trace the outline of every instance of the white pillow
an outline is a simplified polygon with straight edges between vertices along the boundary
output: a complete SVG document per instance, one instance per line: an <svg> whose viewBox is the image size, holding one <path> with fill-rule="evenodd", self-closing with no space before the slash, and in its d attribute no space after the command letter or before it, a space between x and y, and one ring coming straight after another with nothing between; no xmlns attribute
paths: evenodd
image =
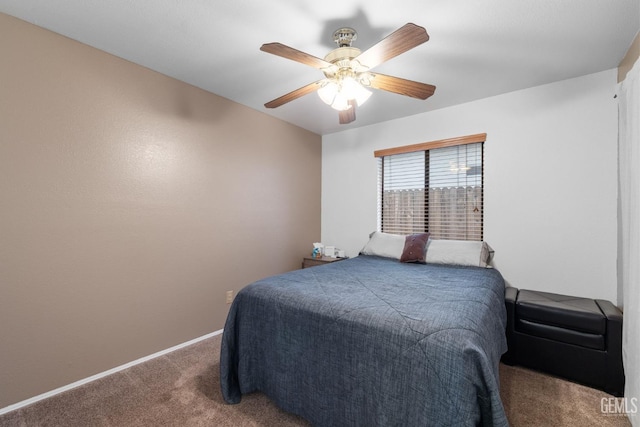
<svg viewBox="0 0 640 427"><path fill-rule="evenodd" d="M426 251L426 263L447 264L487 267L494 250L484 241L441 240L429 239Z"/></svg>
<svg viewBox="0 0 640 427"><path fill-rule="evenodd" d="M371 234L369 240L360 253L364 255L373 255L397 259L400 259L404 249L406 236L380 232L376 231Z"/></svg>

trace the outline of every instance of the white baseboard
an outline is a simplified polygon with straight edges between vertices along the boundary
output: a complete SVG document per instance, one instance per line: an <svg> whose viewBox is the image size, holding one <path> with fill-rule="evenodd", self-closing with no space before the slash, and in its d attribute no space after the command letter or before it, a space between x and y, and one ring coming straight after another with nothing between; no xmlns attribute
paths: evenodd
<svg viewBox="0 0 640 427"><path fill-rule="evenodd" d="M189 341L141 358L83 379L47 392L0 409L0 415L13 411L58 394L75 388L115 373L136 365L164 355L206 339L222 334L223 330L219 330Z"/></svg>

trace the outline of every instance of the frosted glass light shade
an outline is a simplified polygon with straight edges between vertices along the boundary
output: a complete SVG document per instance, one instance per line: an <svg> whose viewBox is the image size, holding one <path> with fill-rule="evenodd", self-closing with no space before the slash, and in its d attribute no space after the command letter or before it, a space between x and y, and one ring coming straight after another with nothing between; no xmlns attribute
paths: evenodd
<svg viewBox="0 0 640 427"><path fill-rule="evenodd" d="M346 78L343 80L341 93L344 93L345 97L350 100L355 100L359 107L361 105L371 96L371 91L367 90L360 84L352 78Z"/></svg>
<svg viewBox="0 0 640 427"><path fill-rule="evenodd" d="M348 109L352 106L349 105L349 100L350 99L345 96L344 91L341 91L336 94L334 101L331 105L331 107L339 111L343 111Z"/></svg>
<svg viewBox="0 0 640 427"><path fill-rule="evenodd" d="M371 91L366 89L353 78L347 77L339 84L334 81L329 81L317 91L320 98L334 109L341 111L351 108L349 101L354 99L359 107L361 105L371 96Z"/></svg>
<svg viewBox="0 0 640 427"><path fill-rule="evenodd" d="M323 102L329 105L333 104L335 97L339 90L338 86L335 82L331 81L322 87L317 91L319 96Z"/></svg>
<svg viewBox="0 0 640 427"><path fill-rule="evenodd" d="M355 96L355 99L359 107L363 104L368 100L372 93L370 90L366 89L361 85L357 83L357 88Z"/></svg>

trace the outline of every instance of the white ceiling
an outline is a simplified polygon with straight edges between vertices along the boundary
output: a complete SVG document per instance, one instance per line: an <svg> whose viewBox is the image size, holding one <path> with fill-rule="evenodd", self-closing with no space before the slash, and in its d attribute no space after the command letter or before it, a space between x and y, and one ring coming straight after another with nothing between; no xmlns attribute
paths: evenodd
<svg viewBox="0 0 640 427"><path fill-rule="evenodd" d="M0 11L48 29L320 134L326 134L424 112L516 90L614 68L620 62L640 27L640 0L634 0L296 0L0 0ZM322 103L317 94L310 94L276 109L265 109L264 103L324 76L316 69L260 51L262 43L277 41L321 58L336 46L331 38L334 29L349 25L359 32L354 46L364 50L408 22L424 26L432 39L376 68L375 71L435 85L437 89L433 96L423 101L377 90L367 103L358 109L356 122L339 126L337 112Z"/></svg>

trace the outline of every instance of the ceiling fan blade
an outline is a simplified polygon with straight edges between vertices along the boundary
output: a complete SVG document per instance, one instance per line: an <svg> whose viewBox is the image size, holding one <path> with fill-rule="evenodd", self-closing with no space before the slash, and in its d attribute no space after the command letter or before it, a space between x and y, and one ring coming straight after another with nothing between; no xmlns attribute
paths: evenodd
<svg viewBox="0 0 640 427"><path fill-rule="evenodd" d="M323 79L318 81L311 83L275 99L264 104L266 108L275 108L301 97L307 94L311 93L320 89L325 79Z"/></svg>
<svg viewBox="0 0 640 427"><path fill-rule="evenodd" d="M370 69L411 49L429 40L429 37L425 29L412 23L408 23L397 30L355 58L360 64Z"/></svg>
<svg viewBox="0 0 640 427"><path fill-rule="evenodd" d="M356 117L355 113L356 103L354 100L350 100L349 103L352 107L346 110L339 111L339 123L342 124L347 124L352 122L355 121Z"/></svg>
<svg viewBox="0 0 640 427"><path fill-rule="evenodd" d="M288 59L313 67L321 70L326 68L335 67L333 64L322 59L298 50L277 42L271 43L263 44L259 50L269 53Z"/></svg>
<svg viewBox="0 0 640 427"><path fill-rule="evenodd" d="M377 73L370 73L371 77L370 83L370 87L424 100L434 94L436 87L432 85Z"/></svg>

